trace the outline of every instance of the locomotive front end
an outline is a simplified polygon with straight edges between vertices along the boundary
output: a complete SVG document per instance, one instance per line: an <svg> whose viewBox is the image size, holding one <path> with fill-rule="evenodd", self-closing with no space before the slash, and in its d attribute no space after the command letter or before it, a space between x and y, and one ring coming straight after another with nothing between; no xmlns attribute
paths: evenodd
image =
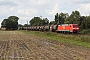
<svg viewBox="0 0 90 60"><path fill-rule="evenodd" d="M76 33L77 33L79 29L78 24L73 24L73 32Z"/></svg>

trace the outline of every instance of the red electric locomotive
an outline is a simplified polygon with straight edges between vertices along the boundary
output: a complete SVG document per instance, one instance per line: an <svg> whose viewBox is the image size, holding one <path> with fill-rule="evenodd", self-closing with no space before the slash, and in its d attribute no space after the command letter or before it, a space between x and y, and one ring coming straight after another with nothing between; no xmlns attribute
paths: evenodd
<svg viewBox="0 0 90 60"><path fill-rule="evenodd" d="M57 26L57 30L55 31L60 32L66 32L77 33L79 29L78 24L62 24Z"/></svg>

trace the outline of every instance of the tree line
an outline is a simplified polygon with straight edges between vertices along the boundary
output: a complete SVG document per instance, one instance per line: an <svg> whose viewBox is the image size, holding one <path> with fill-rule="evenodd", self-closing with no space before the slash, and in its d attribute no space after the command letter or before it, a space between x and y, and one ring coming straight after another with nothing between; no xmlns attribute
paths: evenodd
<svg viewBox="0 0 90 60"><path fill-rule="evenodd" d="M67 13L62 13L62 12L60 13L56 13L55 15L55 19L49 23L49 20L47 18L43 19L39 18L41 17L36 17L32 18L29 22L31 26L35 26L48 25L52 25L52 24L54 25L58 24L56 25L61 24L78 24L79 26L79 31L86 30L90 31L89 28L90 30L90 16L81 16L80 12L78 11L72 11L71 15L70 15Z"/></svg>
<svg viewBox="0 0 90 60"><path fill-rule="evenodd" d="M1 27L4 27L8 29L17 29L19 25L20 26L27 26L25 27L30 26L36 26L49 25L53 25L51 24L55 25L58 24L56 25L61 24L78 24L79 26L79 31L85 30L89 30L90 32L89 28L90 30L90 15L88 16L81 16L80 12L78 11L72 11L71 15L70 15L67 13L61 13L63 12L59 13L56 13L55 16L54 20L50 22L49 23L49 19L48 18L34 17L33 18L29 20L29 24L27 23L23 25L19 24L18 23L19 18L16 16L10 16L6 19L3 20L1 24Z"/></svg>
<svg viewBox="0 0 90 60"><path fill-rule="evenodd" d="M72 11L71 15L70 15L67 13L63 13L61 12L60 14L56 13L55 17L55 21L52 23L57 24L78 24L79 26L79 31L87 30L85 31L90 32L90 15L88 16L81 16L79 11Z"/></svg>

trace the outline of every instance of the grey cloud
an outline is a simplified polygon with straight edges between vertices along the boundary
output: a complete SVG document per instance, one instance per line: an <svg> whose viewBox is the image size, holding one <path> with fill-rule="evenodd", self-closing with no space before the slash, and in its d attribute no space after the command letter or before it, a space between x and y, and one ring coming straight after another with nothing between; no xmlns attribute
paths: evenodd
<svg viewBox="0 0 90 60"><path fill-rule="evenodd" d="M0 1L0 6L17 6L17 4L15 2L11 1Z"/></svg>
<svg viewBox="0 0 90 60"><path fill-rule="evenodd" d="M80 12L85 8L85 6L83 7L80 5L83 4L88 5L86 4L90 3L90 0L0 0L0 15L1 13L0 18L0 23L2 19L5 18L6 18L11 15L15 15L20 17L19 21L21 21L22 23L26 23L28 22L25 20L29 20L35 16L42 16L42 18L46 17L51 20L55 19L54 18L54 14L56 14L56 12L61 12L70 13L74 10L79 9L81 9ZM86 6L87 10L84 11L88 12L89 12L89 11L87 7ZM57 4L58 4L58 6L54 6ZM83 12L82 12L83 14L85 13ZM78 8L81 7L83 8ZM90 13L87 13L89 14L90 14ZM50 14L52 15L49 15Z"/></svg>
<svg viewBox="0 0 90 60"><path fill-rule="evenodd" d="M73 0L70 2L77 4L86 4L90 3L90 0Z"/></svg>

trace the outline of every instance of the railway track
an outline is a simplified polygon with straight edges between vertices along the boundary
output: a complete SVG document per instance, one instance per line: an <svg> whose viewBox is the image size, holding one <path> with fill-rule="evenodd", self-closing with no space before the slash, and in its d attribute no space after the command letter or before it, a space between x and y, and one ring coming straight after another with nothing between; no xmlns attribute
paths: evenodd
<svg viewBox="0 0 90 60"><path fill-rule="evenodd" d="M58 42L51 41L47 39L37 37L30 34L26 34L16 31L12 32L14 31L2 31L4 32L0 32L0 60L90 60L90 49L77 46L70 46L66 44L63 43L57 44Z"/></svg>

